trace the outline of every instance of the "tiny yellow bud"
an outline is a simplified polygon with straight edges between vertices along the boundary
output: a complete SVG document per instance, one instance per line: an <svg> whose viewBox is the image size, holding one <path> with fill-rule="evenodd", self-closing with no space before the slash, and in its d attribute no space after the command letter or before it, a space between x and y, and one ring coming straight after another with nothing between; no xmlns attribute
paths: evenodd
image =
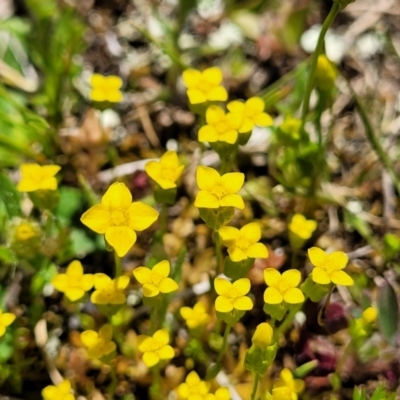
<svg viewBox="0 0 400 400"><path fill-rule="evenodd" d="M253 335L252 340L253 345L263 348L267 347L271 344L273 336L273 330L269 323L262 323L257 326L256 330Z"/></svg>
<svg viewBox="0 0 400 400"><path fill-rule="evenodd" d="M372 324L377 318L378 313L377 309L373 307L370 307L363 311L362 316L363 321L368 324Z"/></svg>

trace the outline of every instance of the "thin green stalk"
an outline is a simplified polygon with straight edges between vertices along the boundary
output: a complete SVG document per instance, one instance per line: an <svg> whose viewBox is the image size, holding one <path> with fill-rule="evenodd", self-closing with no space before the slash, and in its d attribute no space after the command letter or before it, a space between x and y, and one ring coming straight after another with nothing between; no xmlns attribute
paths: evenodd
<svg viewBox="0 0 400 400"><path fill-rule="evenodd" d="M115 278L117 278L121 276L122 274L122 263L121 259L114 250L114 254L115 270Z"/></svg>
<svg viewBox="0 0 400 400"><path fill-rule="evenodd" d="M160 220L160 231L161 233L160 235L162 238L167 229L167 223L168 213L167 206L164 204L163 203L161 207Z"/></svg>
<svg viewBox="0 0 400 400"><path fill-rule="evenodd" d="M396 189L399 194L400 192L400 182L391 161L388 156L387 152L383 148L378 138L373 129L366 112L359 99L348 81L347 82L348 87L355 101L357 109L364 124L367 137L372 147L375 151L379 158L379 159L388 172Z"/></svg>
<svg viewBox="0 0 400 400"><path fill-rule="evenodd" d="M251 396L251 400L255 400L256 399L256 395L259 382L260 378L260 375L258 374L254 374L256 375L255 377L253 389Z"/></svg>
<svg viewBox="0 0 400 400"><path fill-rule="evenodd" d="M301 304L295 305L293 307L283 322L277 329L275 332L274 337L276 341L279 340L280 335L284 333L290 325L292 322L296 314L301 308L303 304L302 302Z"/></svg>
<svg viewBox="0 0 400 400"><path fill-rule="evenodd" d="M111 382L108 387L108 392L110 396L110 399L114 399L115 398L115 394L118 384L118 380L114 363L113 362L110 366L110 372Z"/></svg>
<svg viewBox="0 0 400 400"><path fill-rule="evenodd" d="M312 56L310 70L307 83L303 102L302 115L302 126L304 126L306 117L308 112L311 94L313 87L318 58L321 53L324 44L324 40L326 33L336 17L340 10L338 3L334 2L332 7L329 13L322 26L319 36L316 48Z"/></svg>
<svg viewBox="0 0 400 400"><path fill-rule="evenodd" d="M232 327L228 324L227 323L225 330L223 338L223 343L220 351L218 357L217 361L218 363L221 361L226 349L228 336L231 328Z"/></svg>
<svg viewBox="0 0 400 400"><path fill-rule="evenodd" d="M223 258L222 254L221 243L219 235L220 234L216 231L214 231L214 237L215 247L217 262L216 270L218 275L222 273L223 271L223 262L222 258Z"/></svg>

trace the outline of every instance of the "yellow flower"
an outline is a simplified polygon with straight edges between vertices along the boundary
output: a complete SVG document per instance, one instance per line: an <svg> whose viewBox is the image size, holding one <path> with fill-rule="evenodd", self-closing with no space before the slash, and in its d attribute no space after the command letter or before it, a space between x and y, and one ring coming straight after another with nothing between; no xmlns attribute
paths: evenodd
<svg viewBox="0 0 400 400"><path fill-rule="evenodd" d="M264 291L264 302L268 304L279 304L284 301L290 304L296 304L304 302L305 298L301 290L297 288L301 280L301 275L300 271L293 269L286 271L281 275L275 268L268 268L264 270L264 278L266 283L269 287Z"/></svg>
<svg viewBox="0 0 400 400"><path fill-rule="evenodd" d="M201 71L193 69L188 69L183 72L183 80L187 88L187 95L191 104L196 104L203 103L207 101L226 101L228 97L228 94L225 88L221 85L223 77L220 68L216 67L212 67Z"/></svg>
<svg viewBox="0 0 400 400"><path fill-rule="evenodd" d="M292 400L297 399L297 394L292 392L288 387L282 387L274 388L272 391L272 397L268 397L268 399L273 400Z"/></svg>
<svg viewBox="0 0 400 400"><path fill-rule="evenodd" d="M179 385L177 390L179 399L184 400L184 399L193 400L200 400L205 399L205 396L209 393L210 383L200 380L198 375L195 371L191 371L187 376L185 382Z"/></svg>
<svg viewBox="0 0 400 400"><path fill-rule="evenodd" d="M17 190L21 192L33 192L39 190L57 190L57 181L55 176L62 167L55 165L49 165L41 166L37 164L23 164L20 166L21 178L17 186Z"/></svg>
<svg viewBox="0 0 400 400"><path fill-rule="evenodd" d="M16 316L15 314L11 313L3 313L3 312L0 308L0 337L2 337L5 333L7 327L15 320Z"/></svg>
<svg viewBox="0 0 400 400"><path fill-rule="evenodd" d="M153 336L140 335L138 339L139 341L138 349L143 353L143 361L149 368L157 364L161 360L166 360L171 359L175 356L175 352L173 348L169 345L169 335L167 330L162 329L155 332Z"/></svg>
<svg viewBox="0 0 400 400"><path fill-rule="evenodd" d="M94 286L96 290L92 293L91 298L92 303L97 304L105 305L106 304L124 304L126 301L126 296L124 292L130 281L129 276L121 276L115 279L111 279L110 277L103 273L98 273L94 275Z"/></svg>
<svg viewBox="0 0 400 400"><path fill-rule="evenodd" d="M36 222L30 221L21 221L21 222L16 228L14 234L14 240L20 242L29 241L30 239L37 238L40 236L40 229Z"/></svg>
<svg viewBox="0 0 400 400"><path fill-rule="evenodd" d="M286 388L290 390L291 394L291 400L298 400L298 395L303 391L305 386L303 380L299 379L293 379L293 376L290 370L284 367L280 374L280 378L274 385L274 389L281 388ZM286 399L286 397L277 397L278 400L282 399ZM286 392L288 391L282 391L281 395ZM275 396L274 399L275 400Z"/></svg>
<svg viewBox="0 0 400 400"><path fill-rule="evenodd" d="M92 87L90 94L90 99L94 101L100 102L107 101L116 103L121 101L123 97L120 89L121 89L123 83L121 78L117 76L112 75L108 76L104 76L96 73L91 76L90 83Z"/></svg>
<svg viewBox="0 0 400 400"><path fill-rule="evenodd" d="M289 230L294 234L301 238L301 239L306 240L310 239L313 233L317 227L316 221L312 220L308 220L301 214L295 214L292 219L289 225Z"/></svg>
<svg viewBox="0 0 400 400"><path fill-rule="evenodd" d="M81 222L97 233L101 234L105 234L105 239L115 250L119 257L124 256L135 243L137 238L136 231L141 231L147 228L157 220L158 216L158 212L151 207L141 202L132 202L132 195L124 183L116 182L108 188L102 198L101 203L92 207L82 215Z"/></svg>
<svg viewBox="0 0 400 400"><path fill-rule="evenodd" d="M111 325L106 324L98 332L91 330L87 330L81 333L80 337L83 344L87 349L89 358L95 359L99 359L110 354L111 353L116 350L116 344L112 341L111 341L113 334Z"/></svg>
<svg viewBox="0 0 400 400"><path fill-rule="evenodd" d="M242 116L238 114L229 113L225 114L224 110L218 106L212 105L207 108L206 115L206 120L207 124L199 128L198 137L199 142L209 142L211 143L219 141L226 142L230 144L236 143L238 136L238 128L240 127Z"/></svg>
<svg viewBox="0 0 400 400"><path fill-rule="evenodd" d="M311 277L314 282L320 284L328 284L332 282L337 285L350 286L354 284L353 280L346 272L342 271L345 267L348 261L348 257L343 251L336 251L330 254L326 254L321 248L313 247L308 250L309 258L314 267Z"/></svg>
<svg viewBox="0 0 400 400"><path fill-rule="evenodd" d="M273 330L270 324L268 323L260 323L257 327L253 335L252 340L253 345L263 348L267 348L272 343L273 335Z"/></svg>
<svg viewBox="0 0 400 400"><path fill-rule="evenodd" d="M246 133L252 131L255 125L259 126L264 127L273 125L273 121L272 117L268 114L264 112L265 104L263 100L259 97L250 97L247 101L243 102L237 100L229 102L227 105L228 110L233 114L241 117L241 122L240 126L238 130L239 133Z"/></svg>
<svg viewBox="0 0 400 400"><path fill-rule="evenodd" d="M206 308L202 302L197 302L193 308L187 307L181 307L180 311L181 317L185 320L188 327L192 329L196 328L199 326L204 325L209 321L210 317L206 310Z"/></svg>
<svg viewBox="0 0 400 400"><path fill-rule="evenodd" d="M69 380L63 380L61 383L56 386L50 385L44 388L41 393L44 400L75 400L75 396L71 393L71 384Z"/></svg>
<svg viewBox="0 0 400 400"><path fill-rule="evenodd" d="M203 166L197 166L196 175L197 184L200 190L197 195L194 203L195 207L202 208L211 208L213 209L221 207L235 207L240 209L244 209L244 203L242 197L236 193L242 188L244 181L244 173L228 173L221 176L215 169Z"/></svg>
<svg viewBox="0 0 400 400"><path fill-rule="evenodd" d="M59 274L54 277L51 282L54 287L60 292L64 293L67 298L71 301L76 301L82 298L86 292L92 289L94 282L94 278L92 274L84 274L83 268L81 262L77 260L73 260L68 266L65 273Z"/></svg>
<svg viewBox="0 0 400 400"><path fill-rule="evenodd" d="M268 251L264 244L258 242L261 237L261 230L258 223L249 223L241 228L240 230L234 227L225 226L218 231L223 244L228 247L228 252L232 261L237 262L250 258L268 258Z"/></svg>
<svg viewBox="0 0 400 400"><path fill-rule="evenodd" d="M176 152L172 151L167 151L160 159L160 161L150 161L145 164L145 170L148 175L152 179L163 189L169 189L177 187L176 182L182 174L185 165L179 165L178 157Z"/></svg>
<svg viewBox="0 0 400 400"><path fill-rule="evenodd" d="M217 298L215 302L215 307L217 311L225 313L230 312L235 309L244 311L249 310L253 308L252 300L248 297L246 295L250 290L251 287L250 280L246 278L239 279L232 283L225 279L221 278L216 278L214 282L215 290L219 296Z"/></svg>
<svg viewBox="0 0 400 400"><path fill-rule="evenodd" d="M173 279L168 277L170 273L170 265L169 261L165 260L155 265L152 269L145 267L139 267L134 270L133 274L139 283L143 284L143 293L145 297L154 297L162 293L169 293L177 290L179 286Z"/></svg>
<svg viewBox="0 0 400 400"><path fill-rule="evenodd" d="M316 86L323 90L328 90L332 88L335 82L337 75L337 71L335 67L332 63L327 57L326 55L322 54L318 56L317 65L315 73L315 82Z"/></svg>
<svg viewBox="0 0 400 400"><path fill-rule="evenodd" d="M220 387L215 393L215 399L218 400L230 400L231 398L230 393L228 388L224 387Z"/></svg>
<svg viewBox="0 0 400 400"><path fill-rule="evenodd" d="M364 310L361 317L364 323L367 324L372 324L377 319L378 313L377 309L373 307L369 307L365 310Z"/></svg>

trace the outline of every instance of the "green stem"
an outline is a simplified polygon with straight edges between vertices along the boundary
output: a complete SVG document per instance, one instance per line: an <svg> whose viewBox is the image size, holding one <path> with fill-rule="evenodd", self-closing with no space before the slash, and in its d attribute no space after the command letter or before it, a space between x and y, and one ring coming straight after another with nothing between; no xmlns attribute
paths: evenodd
<svg viewBox="0 0 400 400"><path fill-rule="evenodd" d="M292 322L296 314L301 308L303 304L303 303L297 305L293 305L293 307L283 322L277 329L275 332L274 337L276 341L279 340L280 335L284 333Z"/></svg>
<svg viewBox="0 0 400 400"><path fill-rule="evenodd" d="M219 235L220 234L216 231L214 231L214 237L215 247L217 262L216 270L218 275L222 273L223 273L223 262L222 258L223 258L222 254L221 243Z"/></svg>
<svg viewBox="0 0 400 400"><path fill-rule="evenodd" d="M114 250L115 271L115 278L117 278L121 276L122 274L122 263L121 259Z"/></svg>
<svg viewBox="0 0 400 400"><path fill-rule="evenodd" d="M161 207L160 220L160 233L161 239L165 233L167 229L167 223L168 213L167 206L164 204L163 203Z"/></svg>
<svg viewBox="0 0 400 400"><path fill-rule="evenodd" d="M110 370L111 382L108 388L108 391L110 395L110 399L114 399L115 398L115 394L118 384L117 373L116 375L115 365L112 363L110 366Z"/></svg>
<svg viewBox="0 0 400 400"><path fill-rule="evenodd" d="M334 2L332 7L329 13L322 26L319 36L316 48L312 56L310 70L307 83L303 102L302 115L302 126L304 126L306 117L308 112L309 108L310 99L314 81L316 69L317 67L318 57L321 53L324 44L324 40L326 33L336 17L340 10L338 3Z"/></svg>
<svg viewBox="0 0 400 400"><path fill-rule="evenodd" d="M258 374L254 374L256 375L255 377L253 389L251 396L251 400L255 400L256 399L256 395L259 381L260 379L260 375Z"/></svg>
<svg viewBox="0 0 400 400"><path fill-rule="evenodd" d="M228 336L231 328L231 326L227 324L225 330L223 338L223 343L220 351L218 357L217 361L218 363L221 361L226 349Z"/></svg>
<svg viewBox="0 0 400 400"><path fill-rule="evenodd" d="M366 112L359 99L348 81L347 82L348 87L354 99L359 113L365 127L366 134L369 141L372 147L375 151L384 167L386 168L398 193L400 193L400 182L391 161L388 156L387 152L383 148L378 138L373 129Z"/></svg>

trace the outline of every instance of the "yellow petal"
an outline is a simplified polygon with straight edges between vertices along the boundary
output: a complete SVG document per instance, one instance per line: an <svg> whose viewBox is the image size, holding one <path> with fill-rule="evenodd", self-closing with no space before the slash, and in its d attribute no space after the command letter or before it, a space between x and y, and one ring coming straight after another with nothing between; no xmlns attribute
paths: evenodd
<svg viewBox="0 0 400 400"><path fill-rule="evenodd" d="M225 130L227 131L218 134L218 140L224 142L231 144L232 144L236 143L238 136L238 132L239 131L230 129L231 130Z"/></svg>
<svg viewBox="0 0 400 400"><path fill-rule="evenodd" d="M331 279L327 272L322 268L318 267L315 267L312 271L312 280L317 283L322 284L329 284L331 281Z"/></svg>
<svg viewBox="0 0 400 400"><path fill-rule="evenodd" d="M201 381L198 375L195 371L191 371L186 378L186 382L190 387L198 385Z"/></svg>
<svg viewBox="0 0 400 400"><path fill-rule="evenodd" d="M277 289L273 287L269 287L265 290L264 295L264 302L268 304L278 304L282 303L283 299L283 297L280 291Z"/></svg>
<svg viewBox="0 0 400 400"><path fill-rule="evenodd" d="M255 124L252 119L251 119L248 117L244 117L242 123L238 129L239 133L244 133L251 132L253 129L255 125Z"/></svg>
<svg viewBox="0 0 400 400"><path fill-rule="evenodd" d="M340 270L345 268L348 262L348 255L341 251L335 251L327 256L327 265L328 265L333 269Z"/></svg>
<svg viewBox="0 0 400 400"><path fill-rule="evenodd" d="M145 284L150 282L151 276L151 271L149 268L145 267L137 267L133 272L133 274L138 282L142 284Z"/></svg>
<svg viewBox="0 0 400 400"><path fill-rule="evenodd" d="M3 313L1 317L1 323L6 327L12 324L16 318L16 315L12 313Z"/></svg>
<svg viewBox="0 0 400 400"><path fill-rule="evenodd" d="M225 246L228 246L234 243L237 239L239 235L239 230L234 227L226 226L221 228L220 228L218 232L222 242Z"/></svg>
<svg viewBox="0 0 400 400"><path fill-rule="evenodd" d="M235 309L245 311L250 310L253 308L253 304L252 300L248 297L246 296L242 296L244 297L237 298L234 302L234 307Z"/></svg>
<svg viewBox="0 0 400 400"><path fill-rule="evenodd" d="M219 137L218 133L217 132L213 126L209 125L205 125L200 128L198 132L198 141L203 143L204 142L208 142L212 143L218 141Z"/></svg>
<svg viewBox="0 0 400 400"><path fill-rule="evenodd" d="M218 296L215 302L215 307L216 311L221 312L229 312L233 310L233 306L231 301L225 297L223 296Z"/></svg>
<svg viewBox="0 0 400 400"><path fill-rule="evenodd" d="M118 256L121 257L125 256L135 243L137 236L135 232L131 229L127 227L123 226L118 226L108 228L106 232L105 237L107 241L115 250Z"/></svg>
<svg viewBox="0 0 400 400"><path fill-rule="evenodd" d="M297 288L288 288L290 289L286 290L283 296L285 302L291 304L296 304L304 302L305 300L304 296L301 290Z"/></svg>
<svg viewBox="0 0 400 400"><path fill-rule="evenodd" d="M88 291L93 288L94 282L94 276L91 274L86 274L82 276L81 281L81 285L83 289L83 290Z"/></svg>
<svg viewBox="0 0 400 400"><path fill-rule="evenodd" d="M183 171L185 167L184 165L180 165L176 170L174 176L174 181L176 182L180 177L181 176Z"/></svg>
<svg viewBox="0 0 400 400"><path fill-rule="evenodd" d="M331 273L331 278L332 282L338 285L348 286L352 286L354 283L353 279L345 272L340 270L336 270L338 271L333 271L332 275Z"/></svg>
<svg viewBox="0 0 400 400"><path fill-rule="evenodd" d="M232 173L228 173L224 174L221 178L221 185L225 189L226 193L231 194L237 193L242 187L244 183L244 174L242 173L238 173L234 172Z"/></svg>
<svg viewBox="0 0 400 400"><path fill-rule="evenodd" d="M236 290L238 294L243 296L249 292L251 288L251 284L249 279L247 278L242 278L237 280L231 285L236 289Z"/></svg>
<svg viewBox="0 0 400 400"><path fill-rule="evenodd" d="M96 273L94 276L94 284L95 288L99 290L103 290L110 286L112 281L112 280L110 277L103 273Z"/></svg>
<svg viewBox="0 0 400 400"><path fill-rule="evenodd" d="M115 292L109 300L108 303L113 304L124 304L126 301L126 297L124 293L120 292Z"/></svg>
<svg viewBox="0 0 400 400"><path fill-rule="evenodd" d="M145 170L149 177L153 179L153 180L157 182L158 180L162 179L162 167L160 162L156 161L150 161L145 164Z"/></svg>
<svg viewBox="0 0 400 400"><path fill-rule="evenodd" d="M202 190L210 192L220 183L220 175L215 169L199 165L196 170L196 181L198 186L200 190Z"/></svg>
<svg viewBox="0 0 400 400"><path fill-rule="evenodd" d="M104 234L111 225L110 218L110 214L106 207L101 204L99 204L92 207L83 214L80 220L85 225L97 233Z"/></svg>
<svg viewBox="0 0 400 400"><path fill-rule="evenodd" d="M263 112L265 105L264 101L259 97L250 97L246 102L246 109L252 112L253 115Z"/></svg>
<svg viewBox="0 0 400 400"><path fill-rule="evenodd" d="M100 89L94 88L96 89L92 89L89 95L89 96L92 101L101 102L106 101L107 97L107 96L106 92L102 89Z"/></svg>
<svg viewBox="0 0 400 400"><path fill-rule="evenodd" d="M120 291L124 290L129 285L130 281L129 277L125 275L119 277L114 280L115 282L116 289Z"/></svg>
<svg viewBox="0 0 400 400"><path fill-rule="evenodd" d="M273 124L273 119L269 114L265 113L261 113L257 115L256 115L253 120L255 124L256 125L262 127L272 126Z"/></svg>
<svg viewBox="0 0 400 400"><path fill-rule="evenodd" d="M214 105L212 105L207 108L206 113L206 120L207 124L211 125L215 125L222 121L224 121L225 117L225 113L223 109L221 107Z"/></svg>
<svg viewBox="0 0 400 400"><path fill-rule="evenodd" d="M170 278L166 278L160 283L159 288L160 292L163 293L169 293L175 291L179 288L178 284L172 279Z"/></svg>
<svg viewBox="0 0 400 400"><path fill-rule="evenodd" d="M230 400L231 398L231 396L228 388L226 387L219 387L215 393L216 400Z"/></svg>
<svg viewBox="0 0 400 400"><path fill-rule="evenodd" d="M223 77L221 69L217 67L212 67L205 69L202 73L202 78L208 82L213 85L219 85L222 81Z"/></svg>
<svg viewBox="0 0 400 400"><path fill-rule="evenodd" d="M186 319L192 318L193 314L193 310L189 307L181 307L180 309L180 313L183 319L188 320Z"/></svg>
<svg viewBox="0 0 400 400"><path fill-rule="evenodd" d="M196 88L192 88L187 90L187 94L189 101L190 104L198 104L203 103L207 101L207 98L205 94L200 90Z"/></svg>
<svg viewBox="0 0 400 400"><path fill-rule="evenodd" d="M281 274L276 269L272 268L266 268L263 273L265 282L269 286L274 287L278 286L281 280Z"/></svg>
<svg viewBox="0 0 400 400"><path fill-rule="evenodd" d="M178 387L177 391L179 398L186 399L187 399L190 394L190 389L188 384L184 382L185 383L180 384ZM192 372L194 372L193 370Z"/></svg>
<svg viewBox="0 0 400 400"><path fill-rule="evenodd" d="M113 91L108 91L106 94L106 100L113 103L117 103L122 101L123 99L123 95L121 91L117 90L111 90Z"/></svg>
<svg viewBox="0 0 400 400"><path fill-rule="evenodd" d="M42 390L41 394L44 399L45 400L55 400L58 394L58 390L55 386L51 385L49 385Z"/></svg>
<svg viewBox="0 0 400 400"><path fill-rule="evenodd" d="M194 69L188 69L184 71L183 72L182 77L185 84L187 88L195 87L199 82L203 74L199 71Z"/></svg>
<svg viewBox="0 0 400 400"><path fill-rule="evenodd" d="M171 359L174 358L175 354L175 352L173 348L169 345L165 345L167 346L162 347L159 352L158 354L159 354L160 359L165 360Z"/></svg>
<svg viewBox="0 0 400 400"><path fill-rule="evenodd" d="M223 296L224 295L231 289L232 285L227 279L221 278L216 278L214 281L214 285L216 293Z"/></svg>
<svg viewBox="0 0 400 400"><path fill-rule="evenodd" d="M98 339L98 333L92 330L87 330L83 332L82 332L80 336L81 342L82 342L84 346L89 348L93 346L97 343Z"/></svg>
<svg viewBox="0 0 400 400"><path fill-rule="evenodd" d="M121 209L124 210L128 209L131 204L132 200L132 196L129 190L124 183L120 182L114 182L108 189L102 198L102 204L109 209L113 210L117 210Z"/></svg>
<svg viewBox="0 0 400 400"><path fill-rule="evenodd" d="M245 251L238 247L233 246L229 248L228 251L230 257L233 262L239 262L248 258L248 257Z"/></svg>
<svg viewBox="0 0 400 400"><path fill-rule="evenodd" d="M170 272L170 264L168 260L163 260L155 265L152 269L153 272L165 278L169 276Z"/></svg>
<svg viewBox="0 0 400 400"><path fill-rule="evenodd" d="M286 281L288 283L289 287L297 287L299 284L301 280L301 274L299 270L291 269L286 271L282 274L282 279Z"/></svg>
<svg viewBox="0 0 400 400"><path fill-rule="evenodd" d="M150 368L158 363L160 360L159 356L154 352L147 352L143 354L143 362L145 363L148 368Z"/></svg>
<svg viewBox="0 0 400 400"><path fill-rule="evenodd" d="M165 329L160 329L154 333L153 338L155 340L160 344L163 346L169 343L169 334L167 330Z"/></svg>
<svg viewBox="0 0 400 400"><path fill-rule="evenodd" d="M151 283L147 283L143 285L143 295L146 297L153 297L157 296L160 292L159 287Z"/></svg>
<svg viewBox="0 0 400 400"><path fill-rule="evenodd" d="M51 283L55 288L57 290L60 292L64 292L69 286L69 280L66 274L58 274L52 279Z"/></svg>
<svg viewBox="0 0 400 400"><path fill-rule="evenodd" d="M252 258L268 258L268 251L265 245L261 243L256 243L249 246L249 247L246 251L246 253L247 257Z"/></svg>
<svg viewBox="0 0 400 400"><path fill-rule="evenodd" d="M133 202L129 208L129 227L136 231L142 231L146 229L152 225L158 218L159 214L155 209L141 202Z"/></svg>
<svg viewBox="0 0 400 400"><path fill-rule="evenodd" d="M229 194L231 195L224 196L219 202L221 207L234 207L240 209L244 209L245 205L243 199L240 195L236 194Z"/></svg>
<svg viewBox="0 0 400 400"><path fill-rule="evenodd" d="M90 83L92 87L103 87L104 83L105 83L106 79L103 75L95 73L91 75L90 82Z"/></svg>
<svg viewBox="0 0 400 400"><path fill-rule="evenodd" d="M69 277L74 278L77 280L79 280L83 275L83 267L80 261L76 260L74 260L69 264L67 268L66 273Z"/></svg>
<svg viewBox="0 0 400 400"><path fill-rule="evenodd" d="M47 178L51 178L55 176L61 169L61 167L57 165L45 165L41 167L41 172L43 179Z"/></svg>
<svg viewBox="0 0 400 400"><path fill-rule="evenodd" d="M259 241L261 238L261 231L260 226L257 222L253 222L246 225L241 228L240 231L241 236L251 243L255 243Z"/></svg>
<svg viewBox="0 0 400 400"><path fill-rule="evenodd" d="M116 344L114 342L110 341L111 342L106 343L103 348L103 356L109 354L114 351L116 350Z"/></svg>
<svg viewBox="0 0 400 400"><path fill-rule="evenodd" d="M69 380L63 380L57 387L61 393L62 392L64 394L69 394L71 390L71 384Z"/></svg>
<svg viewBox="0 0 400 400"><path fill-rule="evenodd" d="M305 386L305 382L303 380L299 379L294 379L292 383L292 386L293 390L296 394L300 394L304 390Z"/></svg>
<svg viewBox="0 0 400 400"><path fill-rule="evenodd" d="M313 248L308 249L308 253L311 263L316 267L323 267L325 264L327 260L327 256L325 252L321 249L316 247L311 247Z"/></svg>
<svg viewBox="0 0 400 400"><path fill-rule="evenodd" d="M214 195L206 191L199 191L195 199L194 206L198 208L219 208L220 204L217 197Z"/></svg>
<svg viewBox="0 0 400 400"><path fill-rule="evenodd" d="M112 89L116 91L122 87L123 83L122 79L118 76L114 75L110 75L105 78L105 84L106 84L108 89L110 90Z"/></svg>
<svg viewBox="0 0 400 400"><path fill-rule="evenodd" d="M243 101L233 100L235 101L232 101L227 104L227 108L230 112L239 114L243 113L245 109L245 105Z"/></svg>
<svg viewBox="0 0 400 400"><path fill-rule="evenodd" d="M105 340L105 341L109 341L112 339L113 335L113 329L111 325L109 324L104 324L99 331L99 337Z"/></svg>
<svg viewBox="0 0 400 400"><path fill-rule="evenodd" d="M73 302L76 301L80 299L84 296L85 292L83 289L79 288L67 287L64 292L66 297L71 301Z"/></svg>

